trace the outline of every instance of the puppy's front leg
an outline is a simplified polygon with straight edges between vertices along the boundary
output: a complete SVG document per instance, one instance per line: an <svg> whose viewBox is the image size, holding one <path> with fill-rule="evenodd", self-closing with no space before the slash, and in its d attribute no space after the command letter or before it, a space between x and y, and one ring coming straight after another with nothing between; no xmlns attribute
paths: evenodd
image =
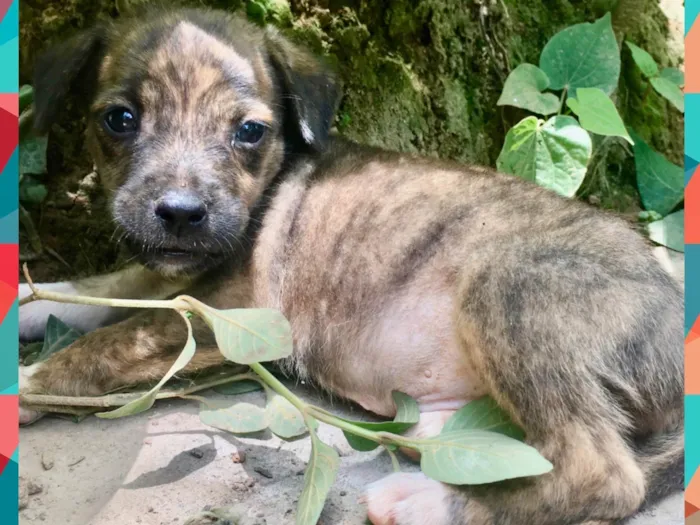
<svg viewBox="0 0 700 525"><path fill-rule="evenodd" d="M185 323L176 312L169 310L149 310L113 325L98 329L85 335L68 347L58 352L46 360L28 367L20 367L20 394L32 393L73 396L89 396L105 394L118 388L161 379L172 365L185 344L187 331ZM222 364L225 360L216 347L214 335L200 318L192 318L194 336L197 342L197 352L188 366L183 370L183 374L191 373ZM31 423L41 415L36 412L20 409L20 424Z"/></svg>
<svg viewBox="0 0 700 525"><path fill-rule="evenodd" d="M139 264L117 272L93 277L72 282L44 283L36 285L39 289L71 295L81 295L117 299L161 299L181 291L186 283L173 280L167 280L158 274L148 270ZM59 303L48 301L35 301L21 307L19 311L20 323L20 340L25 341L39 340L43 337L46 324L50 315L54 315L70 326L84 332L88 332L123 319L130 313L126 309ZM32 295L28 283L19 285L19 300Z"/></svg>

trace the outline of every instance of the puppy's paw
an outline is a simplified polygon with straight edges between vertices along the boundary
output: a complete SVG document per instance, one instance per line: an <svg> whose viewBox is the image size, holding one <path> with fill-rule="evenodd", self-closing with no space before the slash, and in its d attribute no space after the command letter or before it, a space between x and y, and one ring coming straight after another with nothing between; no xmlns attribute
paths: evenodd
<svg viewBox="0 0 700 525"><path fill-rule="evenodd" d="M362 500L367 505L368 517L373 525L446 525L451 524L449 513L449 492L445 485L429 478L421 473L396 473L368 486Z"/></svg>
<svg viewBox="0 0 700 525"><path fill-rule="evenodd" d="M19 393L22 394L33 392L32 377L43 363L37 363L30 366L19 366ZM33 410L20 406L19 411L19 425L27 425L36 421L45 415L44 413Z"/></svg>

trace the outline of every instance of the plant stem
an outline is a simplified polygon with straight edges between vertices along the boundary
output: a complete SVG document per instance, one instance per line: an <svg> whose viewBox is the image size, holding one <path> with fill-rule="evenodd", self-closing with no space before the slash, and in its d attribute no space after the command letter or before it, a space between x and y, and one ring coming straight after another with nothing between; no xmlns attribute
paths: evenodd
<svg viewBox="0 0 700 525"><path fill-rule="evenodd" d="M558 116L561 115L564 108L565 101L568 89L568 88L565 87L562 92L562 94L560 100L560 105L559 110L557 114Z"/></svg>
<svg viewBox="0 0 700 525"><path fill-rule="evenodd" d="M97 397L76 397L35 394L19 394L22 405L32 409L35 405L48 406L64 406L101 408L125 405L143 396L146 392L133 392L135 393L114 394ZM156 399L165 399L181 397L227 383L244 380L259 380L253 374L244 373L237 375L215 379L193 386L176 390L161 391L156 395Z"/></svg>
<svg viewBox="0 0 700 525"><path fill-rule="evenodd" d="M385 445L384 447L391 459L392 465L394 472L399 472L401 471L400 466L398 459L396 455L389 447Z"/></svg>

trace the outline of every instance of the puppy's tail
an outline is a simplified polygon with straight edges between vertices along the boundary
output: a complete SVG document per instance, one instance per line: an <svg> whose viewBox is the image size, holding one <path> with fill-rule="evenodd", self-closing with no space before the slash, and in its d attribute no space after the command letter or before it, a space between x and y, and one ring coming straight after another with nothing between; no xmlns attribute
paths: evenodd
<svg viewBox="0 0 700 525"><path fill-rule="evenodd" d="M647 490L646 496L640 511L647 509L674 492L678 492L684 490L684 426L682 421L675 426L665 432L648 437L635 443L635 453L645 475Z"/></svg>

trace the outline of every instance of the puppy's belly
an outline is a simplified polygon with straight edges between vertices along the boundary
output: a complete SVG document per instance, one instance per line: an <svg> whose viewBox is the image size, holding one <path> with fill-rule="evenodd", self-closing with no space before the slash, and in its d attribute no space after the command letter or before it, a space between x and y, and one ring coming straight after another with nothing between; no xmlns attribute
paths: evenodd
<svg viewBox="0 0 700 525"><path fill-rule="evenodd" d="M486 395L486 387L470 365L467 350L458 339L455 324L454 299L447 293L423 293L414 289L399 295L376 309L368 308L375 315L363 315L363 321L352 318L338 320L316 330L326 334L314 352L305 352L301 347L299 358L302 364L319 382L338 394L356 402L369 411L385 416L393 416L395 411L391 393L394 389L403 392L418 400L422 412L449 411L456 410L471 400ZM306 331L292 320L296 332Z"/></svg>

